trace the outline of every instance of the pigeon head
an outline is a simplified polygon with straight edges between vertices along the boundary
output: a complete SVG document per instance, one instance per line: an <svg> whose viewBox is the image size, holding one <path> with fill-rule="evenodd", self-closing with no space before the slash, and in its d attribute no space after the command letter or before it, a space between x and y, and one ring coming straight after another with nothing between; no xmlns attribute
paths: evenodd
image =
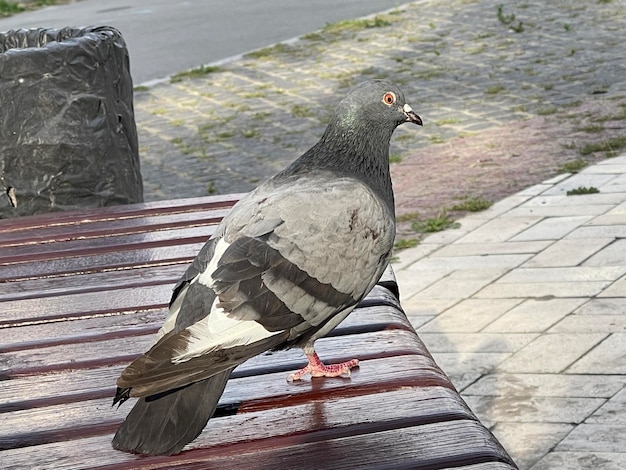
<svg viewBox="0 0 626 470"><path fill-rule="evenodd" d="M422 126L422 121L407 102L403 93L398 86L388 80L369 80L358 85L351 89L347 96L337 104L333 116L319 142L306 152L284 171L277 175L277 179L281 180L317 170L323 170L359 179L364 182L380 195L383 200L393 207L393 196L389 165L389 147L392 134L399 125L409 122Z"/></svg>
<svg viewBox="0 0 626 470"><path fill-rule="evenodd" d="M385 80L370 80L361 83L350 90L347 96L337 104L333 116L320 142L321 146L332 146L336 155L345 157L349 154L356 155L361 159L377 159L382 163L388 165L389 144L394 130L400 125L408 122L422 126L422 120L412 109L399 87L392 82Z"/></svg>
<svg viewBox="0 0 626 470"><path fill-rule="evenodd" d="M334 125L346 130L366 129L369 133L373 130L379 130L390 135L398 125L408 122L422 126L422 119L412 110L411 106L407 103L403 93L398 86L388 80L369 80L355 86L336 108L334 119Z"/></svg>

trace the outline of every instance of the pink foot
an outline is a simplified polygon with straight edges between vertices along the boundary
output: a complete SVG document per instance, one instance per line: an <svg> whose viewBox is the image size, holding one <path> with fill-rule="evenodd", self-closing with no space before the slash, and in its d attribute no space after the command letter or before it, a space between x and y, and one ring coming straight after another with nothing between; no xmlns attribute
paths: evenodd
<svg viewBox="0 0 626 470"><path fill-rule="evenodd" d="M314 352L311 354L306 354L309 361L307 366L292 374L287 377L287 381L294 381L299 380L308 373L313 377L335 377L342 376L349 377L351 369L358 366L359 360L355 359L338 364L324 365L316 353Z"/></svg>

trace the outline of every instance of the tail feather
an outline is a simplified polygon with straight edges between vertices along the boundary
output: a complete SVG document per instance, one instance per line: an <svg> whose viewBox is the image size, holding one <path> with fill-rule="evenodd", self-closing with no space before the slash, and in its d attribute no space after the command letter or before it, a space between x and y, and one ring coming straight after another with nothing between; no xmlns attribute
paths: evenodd
<svg viewBox="0 0 626 470"><path fill-rule="evenodd" d="M172 455L180 452L184 446L198 436L214 413L232 370L232 368L209 378L166 393L139 399L113 438L112 444L115 449L133 453L139 453L149 455Z"/></svg>

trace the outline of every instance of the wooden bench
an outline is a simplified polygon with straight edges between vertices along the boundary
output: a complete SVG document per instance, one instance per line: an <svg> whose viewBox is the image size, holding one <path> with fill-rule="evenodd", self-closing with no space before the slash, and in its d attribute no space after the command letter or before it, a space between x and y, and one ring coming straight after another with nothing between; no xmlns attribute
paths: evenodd
<svg viewBox="0 0 626 470"><path fill-rule="evenodd" d="M124 366L150 345L163 320L173 284L238 197L234 195L116 207L80 212L51 214L0 221L0 468L58 468L304 469L427 469L460 468L476 470L517 468L502 447L470 411L443 372L439 369L401 310L394 278L389 272L355 312L328 337L317 342L321 358L332 362L357 357L362 362L351 378L317 379L288 384L286 374L305 364L301 350L268 353L251 360L235 370L214 417L200 436L183 453L170 457L143 457L112 450L110 443L113 434L132 406L111 407L117 377Z"/></svg>

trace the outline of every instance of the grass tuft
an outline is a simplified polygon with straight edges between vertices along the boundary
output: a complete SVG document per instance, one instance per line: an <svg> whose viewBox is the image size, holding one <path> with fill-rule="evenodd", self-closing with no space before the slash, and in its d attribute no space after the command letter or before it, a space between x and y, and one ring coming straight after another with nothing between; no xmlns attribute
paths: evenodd
<svg viewBox="0 0 626 470"><path fill-rule="evenodd" d="M327 24L322 30L323 33L334 34L339 34L346 31L357 32L367 29L384 27L389 26L392 24L391 18L387 15L377 15L372 18L365 18L345 20L334 23Z"/></svg>
<svg viewBox="0 0 626 470"><path fill-rule="evenodd" d="M294 48L286 44L282 43L278 43L278 44L254 51L248 53L244 55L245 58L256 59L265 59L271 56L281 54L292 52Z"/></svg>
<svg viewBox="0 0 626 470"><path fill-rule="evenodd" d="M445 209L440 212L438 216L424 220L417 220L412 222L411 226L414 231L420 233L430 233L442 231L451 228L456 228L460 227L460 224L456 222L448 215Z"/></svg>
<svg viewBox="0 0 626 470"><path fill-rule="evenodd" d="M406 249L415 247L419 244L419 240L417 239L411 238L413 239L400 239L395 242L393 248L395 252Z"/></svg>
<svg viewBox="0 0 626 470"><path fill-rule="evenodd" d="M11 16L17 13L21 13L27 9L17 2L0 0L0 17L6 17Z"/></svg>
<svg viewBox="0 0 626 470"><path fill-rule="evenodd" d="M389 162L392 163L401 163L402 161L402 157L400 154L396 153L392 153L389 157Z"/></svg>
<svg viewBox="0 0 626 470"><path fill-rule="evenodd" d="M579 149L580 155L585 156L598 152L607 152L608 156L614 156L621 150L626 146L626 136L620 136L605 140L600 142L592 143L586 145Z"/></svg>
<svg viewBox="0 0 626 470"><path fill-rule="evenodd" d="M222 71L220 67L202 65L202 66L185 71L175 74L170 77L170 82L173 83L181 82L182 80L190 78L199 78L211 73Z"/></svg>
<svg viewBox="0 0 626 470"><path fill-rule="evenodd" d="M580 159L579 159L563 164L559 169L559 173L570 173L574 174L578 172L587 166L587 161Z"/></svg>
<svg viewBox="0 0 626 470"><path fill-rule="evenodd" d="M479 196L465 199L463 202L453 205L450 209L454 211L458 211L477 212L485 210L492 206L492 202L489 201Z"/></svg>
<svg viewBox="0 0 626 470"><path fill-rule="evenodd" d="M567 196L580 195L595 194L601 192L595 187L584 187L582 186L577 188L570 190L567 191Z"/></svg>

